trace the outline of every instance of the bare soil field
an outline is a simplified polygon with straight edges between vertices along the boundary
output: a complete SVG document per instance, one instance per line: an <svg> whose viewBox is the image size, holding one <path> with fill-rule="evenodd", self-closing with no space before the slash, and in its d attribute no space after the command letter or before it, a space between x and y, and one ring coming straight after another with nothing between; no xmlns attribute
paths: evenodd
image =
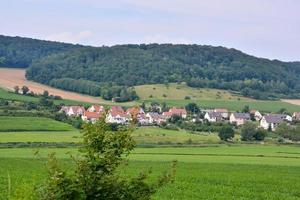
<svg viewBox="0 0 300 200"><path fill-rule="evenodd" d="M52 95L56 95L60 96L64 99L67 99L79 101L91 103L102 103L103 100L99 98L86 95L78 94L79 93L70 92L54 88L41 84L26 80L25 75L25 69L16 69L4 68L0 68L0 86L8 89L13 90L13 87L16 86L23 87L21 86L26 85L29 89L35 93L44 93L42 92L46 90Z"/></svg>
<svg viewBox="0 0 300 200"><path fill-rule="evenodd" d="M300 105L300 99L282 99L282 101L288 103L296 105Z"/></svg>

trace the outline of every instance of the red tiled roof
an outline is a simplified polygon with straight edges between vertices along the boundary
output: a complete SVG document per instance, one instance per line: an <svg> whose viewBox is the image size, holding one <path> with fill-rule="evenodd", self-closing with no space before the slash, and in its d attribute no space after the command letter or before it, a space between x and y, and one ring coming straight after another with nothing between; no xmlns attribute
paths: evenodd
<svg viewBox="0 0 300 200"><path fill-rule="evenodd" d="M169 114L170 112L172 116L174 114L177 115L175 114L180 115L186 115L187 113L186 109L183 109L174 107L170 109L169 112Z"/></svg>
<svg viewBox="0 0 300 200"><path fill-rule="evenodd" d="M84 112L84 116L88 118L89 119L93 119L91 118L98 119L99 119L101 115L99 113L86 111Z"/></svg>

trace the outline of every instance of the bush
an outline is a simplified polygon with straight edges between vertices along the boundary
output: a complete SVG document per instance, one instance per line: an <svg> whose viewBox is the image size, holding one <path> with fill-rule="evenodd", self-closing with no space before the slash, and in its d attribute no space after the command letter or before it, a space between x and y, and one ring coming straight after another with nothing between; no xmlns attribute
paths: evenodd
<svg viewBox="0 0 300 200"><path fill-rule="evenodd" d="M79 200L94 199L140 200L150 200L152 195L160 188L166 184L174 180L175 166L175 162L171 172L163 174L157 181L151 181L151 184L147 179L149 173L142 173L138 176L134 178L127 178L119 175L118 167L123 163L124 157L129 155L135 145L131 135L132 131L123 127L121 127L114 131L109 124L106 124L103 119L95 124L85 124L83 128L83 140L82 155L76 159L75 157L75 168L72 173L69 169L68 173L60 168L54 154L49 155L48 166L49 177L46 180L45 184L38 188L38 199L47 200L57 199L55 200L75 199Z"/></svg>
<svg viewBox="0 0 300 200"><path fill-rule="evenodd" d="M246 122L242 128L241 131L241 136L243 141L248 141L255 140L256 130L256 125L254 123L250 122Z"/></svg>
<svg viewBox="0 0 300 200"><path fill-rule="evenodd" d="M225 126L220 129L222 130L220 130L218 135L221 140L226 141L230 140L234 138L234 131L232 127L228 126Z"/></svg>

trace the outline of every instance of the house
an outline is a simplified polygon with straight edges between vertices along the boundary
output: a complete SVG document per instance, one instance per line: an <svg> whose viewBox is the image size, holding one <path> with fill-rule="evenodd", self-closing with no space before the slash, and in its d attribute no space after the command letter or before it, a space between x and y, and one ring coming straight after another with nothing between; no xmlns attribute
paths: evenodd
<svg viewBox="0 0 300 200"><path fill-rule="evenodd" d="M149 124L158 124L158 125L162 123L162 122L166 122L166 117L155 112L150 112L146 114L146 116L148 119Z"/></svg>
<svg viewBox="0 0 300 200"><path fill-rule="evenodd" d="M216 113L220 113L222 117L222 118L227 119L228 119L229 115L229 113L227 109L221 108L218 108L214 109L215 114Z"/></svg>
<svg viewBox="0 0 300 200"><path fill-rule="evenodd" d="M185 119L187 117L187 113L186 109L178 108L174 107L168 110L170 111L167 112L163 112L163 114L162 115L168 118L173 117L171 116L175 115L179 116Z"/></svg>
<svg viewBox="0 0 300 200"><path fill-rule="evenodd" d="M85 111L83 115L81 117L83 121L88 122L94 123L101 117L101 113L93 112Z"/></svg>
<svg viewBox="0 0 300 200"><path fill-rule="evenodd" d="M256 121L260 121L262 118L262 114L257 110L252 109L250 112L250 114L254 116L254 118Z"/></svg>
<svg viewBox="0 0 300 200"><path fill-rule="evenodd" d="M77 117L83 115L85 111L85 108L82 106L62 106L62 107L60 111L60 112L64 112L67 116L75 116Z"/></svg>
<svg viewBox="0 0 300 200"><path fill-rule="evenodd" d="M139 107L131 107L133 108L129 108L126 110L126 114L131 116L131 118L134 117L139 117L141 115L145 115L145 113L143 109Z"/></svg>
<svg viewBox="0 0 300 200"><path fill-rule="evenodd" d="M300 112L294 112L292 116L293 119L297 121L299 121L300 119Z"/></svg>
<svg viewBox="0 0 300 200"><path fill-rule="evenodd" d="M118 106L113 106L108 112L107 116L106 117L106 122L109 123L125 124L129 122L130 118L130 116L126 114L122 107Z"/></svg>
<svg viewBox="0 0 300 200"><path fill-rule="evenodd" d="M204 119L205 119L209 122L217 122L221 121L223 117L221 112L208 112L204 115Z"/></svg>
<svg viewBox="0 0 300 200"><path fill-rule="evenodd" d="M265 129L268 130L269 128L273 131L276 130L277 126L281 123L286 119L285 115L277 114L271 114L263 116L260 122L260 126Z"/></svg>
<svg viewBox="0 0 300 200"><path fill-rule="evenodd" d="M97 105L93 105L87 109L89 112L104 113L105 112L105 108L103 106Z"/></svg>
<svg viewBox="0 0 300 200"><path fill-rule="evenodd" d="M248 113L233 113L230 115L230 119L229 119L231 124L236 124L238 126L242 125L246 123L246 121L249 121L250 119L250 114Z"/></svg>

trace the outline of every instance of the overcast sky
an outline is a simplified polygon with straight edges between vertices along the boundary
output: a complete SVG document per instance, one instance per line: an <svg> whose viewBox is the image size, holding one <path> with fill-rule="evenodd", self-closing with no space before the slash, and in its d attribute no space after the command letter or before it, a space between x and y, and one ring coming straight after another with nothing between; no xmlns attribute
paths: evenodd
<svg viewBox="0 0 300 200"><path fill-rule="evenodd" d="M14 36L23 36L58 41L85 44L95 46L134 43L169 43L202 44L235 48L255 56L288 61L300 61L300 0L170 0L62 0L2 0L0 8L0 34Z"/></svg>

